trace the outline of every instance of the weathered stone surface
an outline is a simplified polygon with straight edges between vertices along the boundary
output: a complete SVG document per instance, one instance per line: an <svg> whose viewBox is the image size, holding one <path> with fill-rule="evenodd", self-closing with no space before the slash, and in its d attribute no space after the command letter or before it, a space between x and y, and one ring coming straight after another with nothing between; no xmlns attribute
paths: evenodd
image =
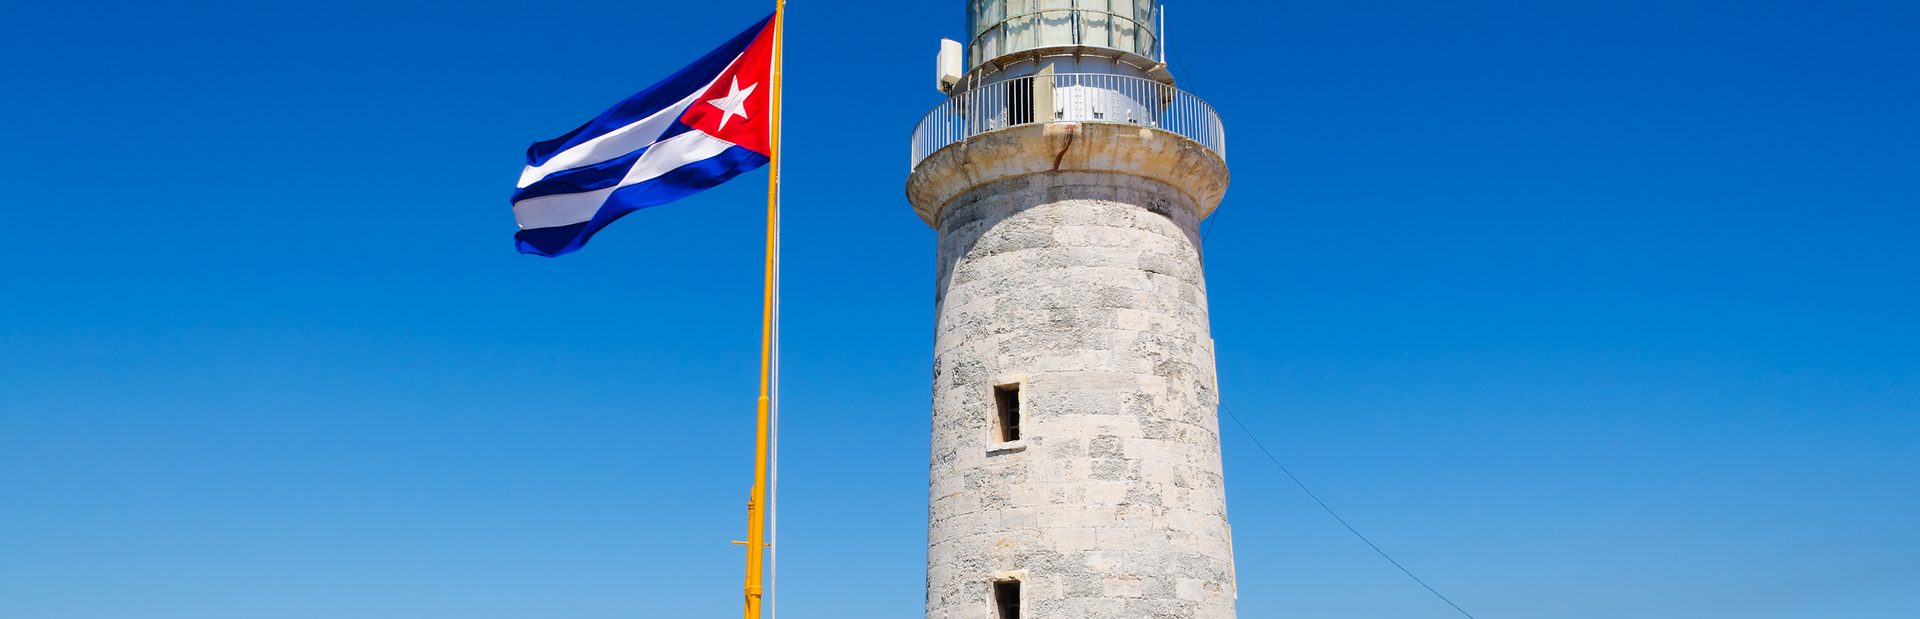
<svg viewBox="0 0 1920 619"><path fill-rule="evenodd" d="M944 230L947 207L958 198L985 184L1026 175L1086 171L1135 176L1160 182L1159 188L1120 194L1115 199L1147 214L1165 214L1171 203L1182 202L1203 219L1218 206L1229 183L1228 167L1218 154L1196 142L1172 132L1138 125L1095 122L1063 122L1024 125L983 133L945 147L918 164L907 184L908 198L925 222ZM1018 244L1046 231L1031 231L995 241ZM1100 212L1060 215L1078 219L1100 220ZM1055 190L1070 191L1072 181L1062 179Z"/></svg>
<svg viewBox="0 0 1920 619"><path fill-rule="evenodd" d="M1037 126L1029 150L1017 148L1018 140L949 157L948 168L917 170L908 192L939 232L927 601L928 619L989 619L993 575L1021 571L1027 617L1060 619L1233 618L1235 585L1219 453L1216 376L1196 226L1224 190L1225 165L1150 139L1152 152L1127 154L1118 134L1101 137L1108 143L1058 172L1048 168L1057 159ZM1022 439L1013 445L995 443L993 386L1022 383ZM1171 166L1140 172L1156 152L1172 158Z"/></svg>

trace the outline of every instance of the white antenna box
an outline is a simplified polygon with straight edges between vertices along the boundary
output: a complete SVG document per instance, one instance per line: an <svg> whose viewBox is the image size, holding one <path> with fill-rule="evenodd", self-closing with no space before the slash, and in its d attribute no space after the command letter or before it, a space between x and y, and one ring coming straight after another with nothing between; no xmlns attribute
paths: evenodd
<svg viewBox="0 0 1920 619"><path fill-rule="evenodd" d="M938 89L943 93L948 92L959 82L964 72L963 57L963 47L960 42L942 38L936 60Z"/></svg>

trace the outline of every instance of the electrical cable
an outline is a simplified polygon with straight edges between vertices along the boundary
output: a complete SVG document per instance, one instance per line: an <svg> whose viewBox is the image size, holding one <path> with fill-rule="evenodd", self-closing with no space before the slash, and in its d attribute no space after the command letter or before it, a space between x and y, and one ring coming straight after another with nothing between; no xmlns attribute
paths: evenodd
<svg viewBox="0 0 1920 619"><path fill-rule="evenodd" d="M1182 81L1186 83L1188 87L1197 90L1190 73L1184 65L1183 58L1179 53L1177 47L1172 45L1165 32L1160 32L1161 42L1171 53L1176 66L1180 72ZM1220 210L1217 208L1209 217L1201 239L1203 245L1209 237L1215 226L1220 215ZM1163 15L1165 10L1164 4L1162 9Z"/></svg>
<svg viewBox="0 0 1920 619"><path fill-rule="evenodd" d="M1251 431L1224 403L1220 408L1238 426L1262 453L1302 491L1345 528L1404 574L1468 619L1476 618L1409 570L1361 533L1336 512L1286 467Z"/></svg>

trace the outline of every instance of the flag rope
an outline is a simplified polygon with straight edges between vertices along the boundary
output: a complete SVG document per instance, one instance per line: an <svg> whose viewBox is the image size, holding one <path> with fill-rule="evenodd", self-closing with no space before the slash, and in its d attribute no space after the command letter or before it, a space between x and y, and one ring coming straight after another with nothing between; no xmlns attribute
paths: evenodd
<svg viewBox="0 0 1920 619"><path fill-rule="evenodd" d="M779 453L781 334L781 260L783 248L782 230L785 223L777 218L773 230L774 238L772 327L770 395L769 493L768 502L768 548L765 596L768 619L777 619L777 587L778 527ZM773 199L776 213L782 206L782 193L776 182ZM773 70L780 71L780 65L776 63ZM772 138L777 144L779 135Z"/></svg>

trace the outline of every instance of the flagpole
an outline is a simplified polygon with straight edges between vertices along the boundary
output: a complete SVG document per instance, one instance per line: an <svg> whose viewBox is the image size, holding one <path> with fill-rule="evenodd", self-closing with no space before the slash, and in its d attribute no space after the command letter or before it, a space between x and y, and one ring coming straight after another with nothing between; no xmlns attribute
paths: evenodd
<svg viewBox="0 0 1920 619"><path fill-rule="evenodd" d="M779 201L781 154L780 140L784 51L784 0L775 0L774 35L770 98L770 148L765 270L763 284L763 304L759 396L757 402L755 467L746 544L748 550L744 594L744 619L760 619L765 580L764 564L768 546L766 536L771 427L771 378L778 261Z"/></svg>

